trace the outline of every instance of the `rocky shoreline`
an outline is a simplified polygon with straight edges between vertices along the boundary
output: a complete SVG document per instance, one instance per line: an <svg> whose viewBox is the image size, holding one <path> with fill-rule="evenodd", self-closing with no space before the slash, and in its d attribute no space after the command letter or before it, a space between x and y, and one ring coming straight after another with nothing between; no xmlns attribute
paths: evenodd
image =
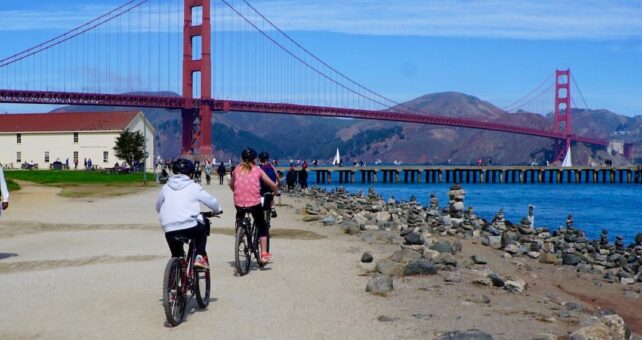
<svg viewBox="0 0 642 340"><path fill-rule="evenodd" d="M605 282L642 286L642 233L638 233L633 244L625 246L621 237L617 237L614 245L608 242L606 229L599 240L589 240L581 229L574 227L572 216L569 215L564 225L555 230L533 226L529 218L525 217L516 225L505 219L501 208L491 222L476 216L472 207L465 208L465 191L459 184L450 187L448 206L441 208L435 194L431 195L429 206L422 206L413 197L407 202L398 202L391 198L386 201L371 188L367 194L360 192L351 194L340 188L330 191L314 188L306 192L293 194L310 200L302 212L304 222L320 221L324 226L334 226L351 235L360 235L364 241L397 244L401 247L390 256L376 259L368 251L362 255L360 266L372 276L366 287L366 291L379 295L385 295L393 291L395 278L430 275L440 275L445 282L461 282L463 275L473 285L505 290L511 294L521 294L529 288L525 279L505 277L486 267L487 260L479 254L462 259L462 239L499 250L502 258L509 259L524 257L536 260L543 265L573 266L576 272L594 276L593 285L597 286ZM571 339L583 339L602 338L623 339L631 338L623 320L617 314L600 312L571 334ZM441 339L489 339L493 337L478 330L470 330L442 335ZM576 309L564 305L559 317L573 313ZM540 338L558 339L549 334Z"/></svg>

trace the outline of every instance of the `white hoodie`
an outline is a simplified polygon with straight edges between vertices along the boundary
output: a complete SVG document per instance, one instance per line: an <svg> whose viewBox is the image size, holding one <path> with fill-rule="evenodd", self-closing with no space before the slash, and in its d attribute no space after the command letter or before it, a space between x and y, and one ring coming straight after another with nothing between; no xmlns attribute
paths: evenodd
<svg viewBox="0 0 642 340"><path fill-rule="evenodd" d="M169 232L191 228L197 226L197 217L200 221L201 202L217 214L222 210L216 198L208 193L198 184L185 175L170 176L167 183L163 186L156 203L156 210L159 214L159 220L165 232Z"/></svg>
<svg viewBox="0 0 642 340"><path fill-rule="evenodd" d="M1 164L0 167L0 196L2 196L2 198L1 202L8 202L9 200L9 192L7 186L2 168ZM0 217L2 214L2 208L0 203Z"/></svg>

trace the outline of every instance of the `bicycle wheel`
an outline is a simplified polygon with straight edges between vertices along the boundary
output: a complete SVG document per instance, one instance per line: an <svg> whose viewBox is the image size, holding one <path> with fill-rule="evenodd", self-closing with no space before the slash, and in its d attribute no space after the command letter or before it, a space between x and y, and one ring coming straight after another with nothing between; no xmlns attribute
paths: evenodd
<svg viewBox="0 0 642 340"><path fill-rule="evenodd" d="M236 231L235 246L235 262L238 274L242 276L246 275L249 272L251 259L250 246L250 240L248 240L248 235L245 228L241 226L239 226Z"/></svg>
<svg viewBox="0 0 642 340"><path fill-rule="evenodd" d="M166 318L168 322L171 326L176 326L182 322L184 316L186 304L185 301L185 297L182 293L182 276L183 272L180 259L178 258L171 258L167 264L164 276L163 285L163 302Z"/></svg>
<svg viewBox="0 0 642 340"><path fill-rule="evenodd" d="M203 270L201 271L195 271L194 275L195 275L194 287L196 298L197 303L200 308L207 308L209 304L210 288L210 270Z"/></svg>
<svg viewBox="0 0 642 340"><path fill-rule="evenodd" d="M253 245L253 252L257 263L259 267L263 267L268 263L263 263L261 260L260 253L260 249L258 233L258 228L254 223L252 230L253 235L252 239Z"/></svg>

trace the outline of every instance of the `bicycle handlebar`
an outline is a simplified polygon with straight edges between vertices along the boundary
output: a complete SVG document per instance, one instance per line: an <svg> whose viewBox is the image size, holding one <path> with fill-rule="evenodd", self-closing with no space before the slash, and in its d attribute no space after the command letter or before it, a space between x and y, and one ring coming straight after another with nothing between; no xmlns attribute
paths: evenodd
<svg viewBox="0 0 642 340"><path fill-rule="evenodd" d="M203 212L201 213L204 217L209 218L216 217L220 217L221 213L222 215L223 213L222 209L219 213L215 213L212 211Z"/></svg>

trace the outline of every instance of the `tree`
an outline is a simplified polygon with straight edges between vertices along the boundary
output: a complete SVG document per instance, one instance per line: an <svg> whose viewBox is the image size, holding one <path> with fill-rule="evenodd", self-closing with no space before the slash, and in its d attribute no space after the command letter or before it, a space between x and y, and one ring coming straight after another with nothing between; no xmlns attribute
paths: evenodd
<svg viewBox="0 0 642 340"><path fill-rule="evenodd" d="M139 131L131 132L128 130L124 130L116 140L116 144L114 148L115 156L126 161L131 168L135 162L139 162L145 158L145 143L144 136Z"/></svg>

